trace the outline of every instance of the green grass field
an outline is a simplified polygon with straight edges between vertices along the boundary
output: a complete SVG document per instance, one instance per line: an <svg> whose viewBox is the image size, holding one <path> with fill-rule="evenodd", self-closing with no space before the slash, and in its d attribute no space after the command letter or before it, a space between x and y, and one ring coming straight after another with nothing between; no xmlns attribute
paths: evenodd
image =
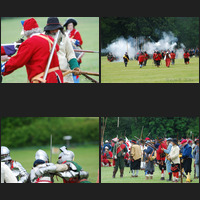
<svg viewBox="0 0 200 200"><path fill-rule="evenodd" d="M77 162L85 171L89 172L89 176L88 180L92 182L92 183L96 183L98 174L99 162L99 146L97 145L83 145L85 146L81 146L70 148L75 154L75 162ZM33 164L35 160L35 154L39 147L38 148L34 148L14 149L10 149L11 153L10 154L13 160L20 162L25 169L26 169L29 174L32 168ZM59 154L53 154L52 157L52 162L55 163L57 162ZM57 183L63 183L62 179L58 177L54 177L54 182ZM47 153L50 158L50 151L49 147L40 148L43 150Z"/></svg>
<svg viewBox="0 0 200 200"><path fill-rule="evenodd" d="M169 177L166 170L165 176L165 180L162 181L160 180L161 176L161 172L158 166L155 166L155 171L153 177L153 179L145 180L145 174L144 170L139 170L139 174L137 178L133 177L131 177L132 174L129 167L125 167L124 173L124 177L120 179L120 175L119 168L115 178L112 178L113 171L113 167L101 167L101 183L174 183L170 181L166 181ZM199 179L193 179L194 176L193 171L195 170L191 169L193 170L191 176L192 182L190 183L199 183ZM183 184L186 180L185 177L184 179L183 177ZM180 184L180 181L179 182Z"/></svg>
<svg viewBox="0 0 200 200"><path fill-rule="evenodd" d="M90 50L99 51L99 18L97 17L75 17L75 19L79 22L75 29L79 30L83 40L83 43L82 48L85 50ZM20 34L22 30L21 20L25 20L29 18L30 17L17 17L15 18L2 19L1 22L1 43L3 44L8 43L12 43L16 41L21 37ZM83 57L82 59L81 70L84 71L99 72L99 54L97 53L86 53ZM27 77L26 68L22 67L11 74L7 76L3 77L3 83L26 83L27 81ZM47 20L48 17L35 17L35 18L38 23L38 24L42 31L43 31L44 26L46 26ZM85 76L80 76L80 82L83 83L92 83L84 77ZM59 20L62 25L65 22L68 17L58 17ZM92 77L98 81L98 77L90 76Z"/></svg>
<svg viewBox="0 0 200 200"><path fill-rule="evenodd" d="M183 59L176 59L175 65L171 65L169 69L165 66L165 62L163 59L160 68L155 67L152 60L148 60L146 67L140 68L139 67L138 61L134 60L129 61L128 66L124 67L124 62L109 62L105 56L101 56L101 82L104 83L199 83L199 58L190 58L190 65L185 65Z"/></svg>

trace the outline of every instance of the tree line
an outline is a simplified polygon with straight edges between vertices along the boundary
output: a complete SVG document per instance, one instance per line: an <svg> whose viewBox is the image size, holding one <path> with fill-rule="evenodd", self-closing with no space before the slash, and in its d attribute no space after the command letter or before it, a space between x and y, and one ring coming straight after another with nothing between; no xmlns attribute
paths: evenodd
<svg viewBox="0 0 200 200"><path fill-rule="evenodd" d="M2 117L1 120L1 146L16 147L39 146L44 146L49 145L51 133L53 137L53 144L65 144L63 137L67 135L71 135L72 139L71 143L76 143L95 142L99 140L99 118L81 117Z"/></svg>
<svg viewBox="0 0 200 200"><path fill-rule="evenodd" d="M118 136L118 138L122 137L122 138L126 137L129 139L135 139L134 136L141 138L141 131L144 140L147 136L154 140L158 137L165 137L180 138L178 139L185 138L189 137L194 138L199 136L199 117L119 117L119 127L118 124L118 117L108 117L106 118L101 118L101 126L102 130L106 123L105 131L103 136L103 131L101 131L104 142L107 138L109 140Z"/></svg>
<svg viewBox="0 0 200 200"><path fill-rule="evenodd" d="M163 32L167 32L171 31L178 39L179 44L182 43L188 48L194 48L199 47L199 17L101 17L101 38L102 48L105 48L109 44L115 39L121 36L127 38L130 36L134 38L141 36L145 36L147 38L150 36L154 41L158 41L161 37Z"/></svg>

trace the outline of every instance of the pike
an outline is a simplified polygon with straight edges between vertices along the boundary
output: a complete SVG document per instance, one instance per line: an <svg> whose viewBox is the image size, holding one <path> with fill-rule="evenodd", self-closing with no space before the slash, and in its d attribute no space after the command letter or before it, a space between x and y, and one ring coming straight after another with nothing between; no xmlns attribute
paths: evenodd
<svg viewBox="0 0 200 200"><path fill-rule="evenodd" d="M60 33L60 31L61 33L60 28L56 34L53 45L49 58L47 64L44 74L43 79L46 80L47 76L50 66L53 56L54 52L58 39Z"/></svg>

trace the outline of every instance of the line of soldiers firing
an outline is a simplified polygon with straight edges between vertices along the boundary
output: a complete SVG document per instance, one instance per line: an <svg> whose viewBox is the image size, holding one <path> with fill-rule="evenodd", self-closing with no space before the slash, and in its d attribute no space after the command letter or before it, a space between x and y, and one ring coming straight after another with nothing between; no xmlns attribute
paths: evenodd
<svg viewBox="0 0 200 200"><path fill-rule="evenodd" d="M144 170L145 174L145 180L152 179L155 169L154 165L158 165L161 172L161 176L160 180L165 180L166 169L167 170L169 177L167 181L179 182L181 177L181 182L183 181L183 177L185 177L187 183L191 183L192 159L194 159L194 178L199 178L199 139L195 139L195 141L188 139L183 139L179 141L174 138L160 138L153 140L147 137L144 141L136 137L137 140L132 140L130 141L126 138L125 140L121 138L120 139L116 138L112 139L111 144L106 139L104 146L102 146L101 162L101 166L114 166L113 173L113 177L114 179L119 167L120 171L120 177L123 177L124 171L124 166L129 167L132 172L131 177L138 177L139 170Z"/></svg>
<svg viewBox="0 0 200 200"><path fill-rule="evenodd" d="M91 183L87 180L89 176L89 173L83 170L81 166L77 163L73 161L75 156L74 152L69 150L64 146L60 148L61 153L59 154L57 164L49 162L49 158L46 152L40 149L35 153L35 160L33 164L33 167L30 173L28 173L21 163L13 160L10 155L10 151L6 146L1 146L1 183L53 183L54 181L53 176L57 176L63 179L63 183Z"/></svg>
<svg viewBox="0 0 200 200"><path fill-rule="evenodd" d="M148 59L152 58L153 59L153 63L156 67L160 67L161 63L161 60L164 60L166 64L166 67L170 67L170 65L174 65L175 63L176 55L176 51L172 51L168 50L167 51L163 50L161 51L155 50L152 56L147 53L147 51L140 51L135 55L134 59L137 60L140 67L141 69L144 65L145 67L147 64ZM199 53L195 54L190 50L191 51L184 50L183 59L184 57L184 62L186 65L189 64L190 58L191 57L195 55L197 56L198 54ZM126 68L130 59L128 53L129 52L125 52L123 59L125 66ZM118 58L116 58L110 51L107 56L108 61L112 62L116 60L118 60Z"/></svg>

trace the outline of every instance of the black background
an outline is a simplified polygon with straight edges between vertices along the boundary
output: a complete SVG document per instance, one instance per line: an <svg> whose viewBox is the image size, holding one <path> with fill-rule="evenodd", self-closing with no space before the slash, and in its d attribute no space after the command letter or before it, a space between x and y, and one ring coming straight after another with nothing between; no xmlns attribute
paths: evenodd
<svg viewBox="0 0 200 200"><path fill-rule="evenodd" d="M101 84L4 84L0 84L0 117L21 116L33 116L37 117L42 116L48 117L53 116L94 116L98 117L105 116L141 116L145 117L150 116L199 116L200 106L200 99L199 98L200 88L199 84L107 84L103 83ZM8 2L1 2L1 16L29 16L70 16L85 17L128 16L168 17L170 16L189 17L199 17L199 2L195 1L172 1L108 1L58 1L50 2L24 1ZM55 184L51 185L25 184L15 184L10 187L10 184L0 184L0 192L5 188L9 191L12 189L16 189L14 193L9 192L9 198L12 194L21 198L25 196L29 198L32 196L38 198L69 198L69 196L77 198L79 194L81 199L90 197L95 198L113 198L122 194L122 198L161 198L166 197L172 199L176 193L180 199L182 195L186 198L198 193L197 188L199 184L118 184L82 184L75 185ZM31 193L25 195L26 190ZM1 196L7 193L1 192Z"/></svg>

